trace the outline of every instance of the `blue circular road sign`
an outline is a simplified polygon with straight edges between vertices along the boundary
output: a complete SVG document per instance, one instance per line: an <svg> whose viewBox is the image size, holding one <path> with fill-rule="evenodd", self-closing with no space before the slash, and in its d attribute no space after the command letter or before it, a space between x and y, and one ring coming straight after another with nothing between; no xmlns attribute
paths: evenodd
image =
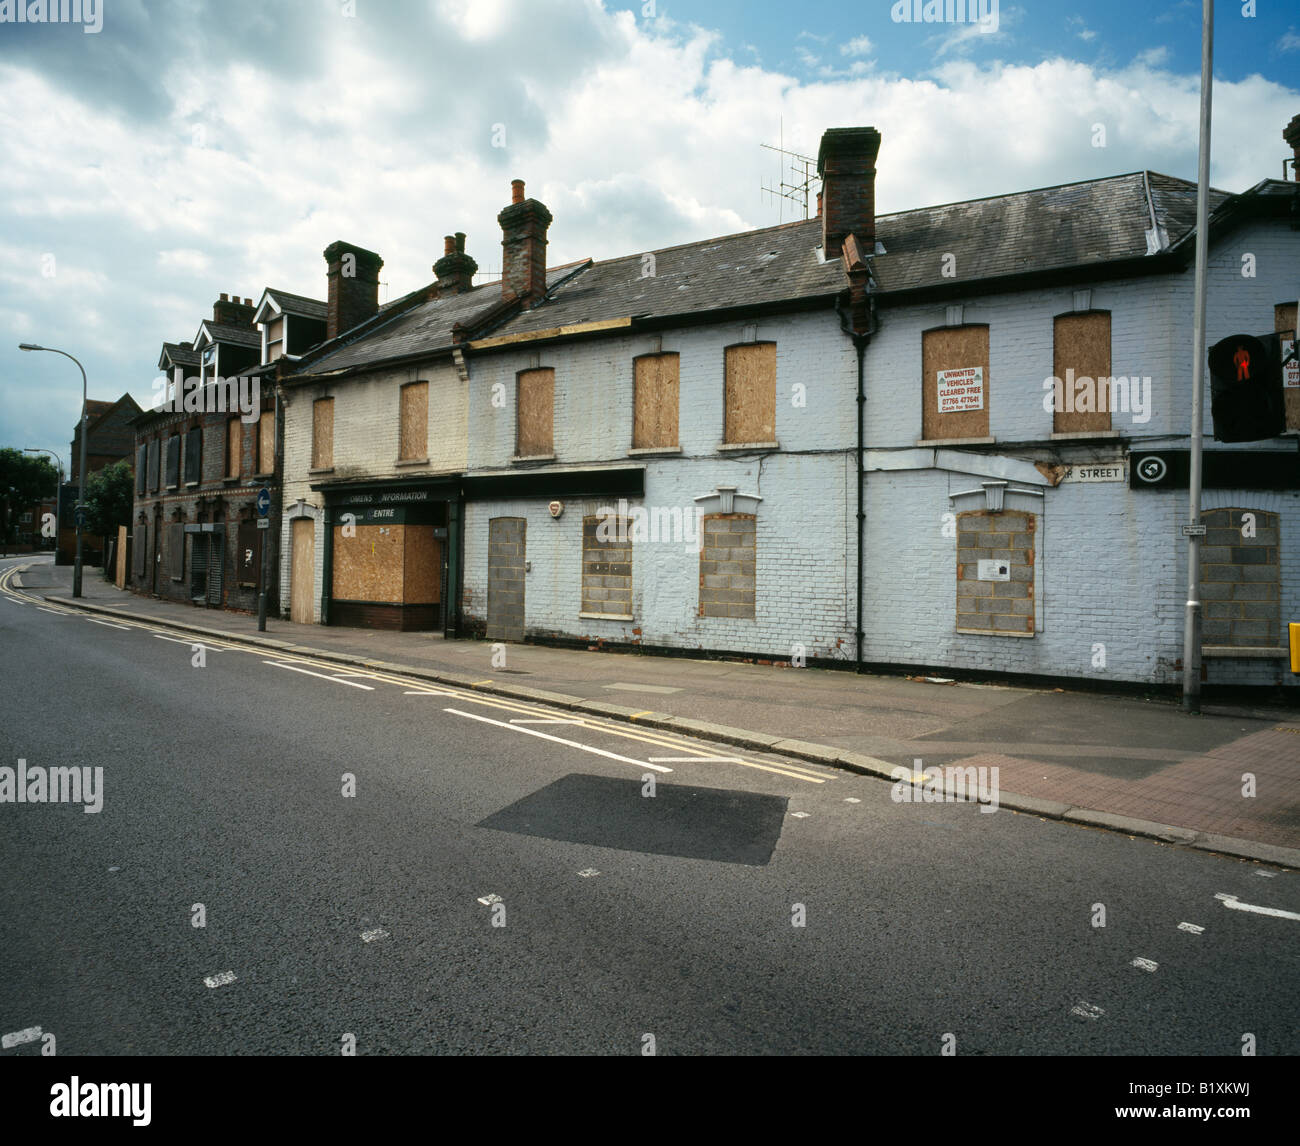
<svg viewBox="0 0 1300 1146"><path fill-rule="evenodd" d="M268 514L271 503L271 495L268 487L263 487L257 492L255 505L258 515L264 517Z"/></svg>

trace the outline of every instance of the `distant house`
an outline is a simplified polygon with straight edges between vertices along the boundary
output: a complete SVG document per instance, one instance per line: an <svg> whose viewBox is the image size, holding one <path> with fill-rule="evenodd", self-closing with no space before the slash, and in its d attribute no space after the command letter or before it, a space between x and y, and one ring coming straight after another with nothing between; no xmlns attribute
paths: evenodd
<svg viewBox="0 0 1300 1146"><path fill-rule="evenodd" d="M253 611L261 576L261 546L268 544L268 591L273 593L277 563L275 530L257 528L255 502L259 488L273 489L273 504L278 504L278 465L273 363L262 362L263 334L253 323L255 310L250 300L222 294L191 340L164 343L158 360L161 404L134 419L136 470L130 586L136 591L195 604Z"/></svg>
<svg viewBox="0 0 1300 1146"><path fill-rule="evenodd" d="M133 441L132 420L142 411L130 394L124 394L115 402L86 400L86 413L88 422L86 472L89 476L124 458L130 459L133 455ZM71 444L71 477L60 490L56 564L72 564L75 558L76 544L75 511L80 479L82 422L78 420ZM98 566L103 560L105 538L83 532L83 562Z"/></svg>

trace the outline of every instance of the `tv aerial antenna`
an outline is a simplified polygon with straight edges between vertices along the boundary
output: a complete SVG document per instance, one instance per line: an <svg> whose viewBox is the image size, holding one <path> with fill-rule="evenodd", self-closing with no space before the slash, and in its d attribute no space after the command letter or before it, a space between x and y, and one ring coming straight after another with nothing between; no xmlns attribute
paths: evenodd
<svg viewBox="0 0 1300 1146"><path fill-rule="evenodd" d="M788 180L784 176L774 188L765 182L761 185L761 192L772 196L778 200L779 220L783 222L784 199L802 205L802 216L806 221L809 217L811 189L818 177L816 173L817 162L815 158L784 148L783 143L783 120L780 127L779 145L759 144L762 148L771 150L789 159Z"/></svg>

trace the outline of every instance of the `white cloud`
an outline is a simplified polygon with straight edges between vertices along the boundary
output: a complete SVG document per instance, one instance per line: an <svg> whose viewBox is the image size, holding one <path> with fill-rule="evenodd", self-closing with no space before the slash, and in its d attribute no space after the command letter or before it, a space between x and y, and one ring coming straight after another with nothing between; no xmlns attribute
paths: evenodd
<svg viewBox="0 0 1300 1146"><path fill-rule="evenodd" d="M841 46L840 50L842 55L857 56L868 56L873 50L873 44L867 36L863 35L853 38Z"/></svg>

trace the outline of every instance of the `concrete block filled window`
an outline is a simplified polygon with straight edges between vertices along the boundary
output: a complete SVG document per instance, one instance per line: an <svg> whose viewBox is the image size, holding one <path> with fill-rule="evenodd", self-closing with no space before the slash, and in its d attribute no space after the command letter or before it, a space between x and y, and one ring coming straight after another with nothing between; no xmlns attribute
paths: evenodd
<svg viewBox="0 0 1300 1146"><path fill-rule="evenodd" d="M989 366L989 329L987 325L965 325L928 330L922 334L922 440L934 440L988 438L990 389Z"/></svg>
<svg viewBox="0 0 1300 1146"><path fill-rule="evenodd" d="M554 450L554 368L539 368L519 372L517 376L517 431L516 456L523 457L553 456Z"/></svg>
<svg viewBox="0 0 1300 1146"><path fill-rule="evenodd" d="M630 619L632 615L632 546L628 519L609 516L591 516L583 518L581 589L581 610L583 614L609 616Z"/></svg>
<svg viewBox="0 0 1300 1146"><path fill-rule="evenodd" d="M1234 648L1281 648L1286 642L1281 620L1280 515L1260 510L1221 508L1204 511L1201 519L1207 530L1200 552L1201 597L1203 604L1202 640L1204 645Z"/></svg>
<svg viewBox="0 0 1300 1146"><path fill-rule="evenodd" d="M400 435L399 460L416 461L428 459L428 382L420 381L402 385L400 393Z"/></svg>
<svg viewBox="0 0 1300 1146"><path fill-rule="evenodd" d="M958 515L956 631L993 636L1033 637L1035 630L1035 608L1034 585L1036 514L1022 512L996 512L983 510Z"/></svg>
<svg viewBox="0 0 1300 1146"><path fill-rule="evenodd" d="M728 347L724 351L725 390L724 444L775 444L776 380L776 344L772 342L756 342Z"/></svg>
<svg viewBox="0 0 1300 1146"><path fill-rule="evenodd" d="M755 617L756 567L756 518L747 514L718 514L704 517L701 526L699 616L750 619Z"/></svg>
<svg viewBox="0 0 1300 1146"><path fill-rule="evenodd" d="M330 397L314 400L312 410L312 439L311 470L330 470L333 465L334 399Z"/></svg>
<svg viewBox="0 0 1300 1146"><path fill-rule="evenodd" d="M228 419L226 429L226 458L225 473L228 478L237 478L241 475L242 455L242 421L236 417Z"/></svg>
<svg viewBox="0 0 1300 1146"><path fill-rule="evenodd" d="M1053 433L1082 433L1111 430L1111 415L1109 379L1111 375L1111 317L1109 312L1093 311L1058 315L1054 320L1053 397Z"/></svg>
<svg viewBox="0 0 1300 1146"><path fill-rule="evenodd" d="M271 474L274 469L275 447L275 418L274 411L263 411L260 416L257 426L257 446L255 474Z"/></svg>
<svg viewBox="0 0 1300 1146"><path fill-rule="evenodd" d="M634 359L634 415L632 445L634 449L674 448L678 446L679 396L679 356L676 352L640 356Z"/></svg>

